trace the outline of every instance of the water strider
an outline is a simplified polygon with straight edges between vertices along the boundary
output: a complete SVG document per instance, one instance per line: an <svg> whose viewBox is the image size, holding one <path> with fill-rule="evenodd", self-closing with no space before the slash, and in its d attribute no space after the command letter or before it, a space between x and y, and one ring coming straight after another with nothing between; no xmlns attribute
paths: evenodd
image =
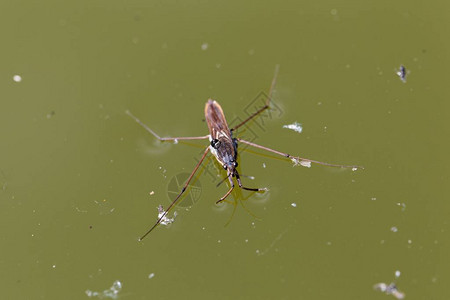
<svg viewBox="0 0 450 300"><path fill-rule="evenodd" d="M294 156L241 139L233 137L233 132L240 127L261 113L269 107L279 68L277 64L267 100L265 105L250 116L245 120L236 126L230 129L227 123L225 116L221 107L217 101L209 99L205 106L205 117L209 130L209 134L204 136L186 137L161 137L127 110L126 113L144 128L160 141L194 140L209 139L210 143L205 149L201 158L191 173L180 192L164 212L159 214L156 222L139 240L143 239L166 218L167 213L177 202L186 189L198 169L208 153L211 152L227 173L227 177L230 184L229 190L216 203L223 201L232 191L235 186L233 178L235 178L237 183L240 188L251 191L265 191L265 189L257 188L251 188L243 186L237 169L237 150L238 142L280 155L292 160L296 164L300 164L304 166L310 166L311 163L315 163L328 166L357 169L363 167L351 165L346 165L332 164Z"/></svg>

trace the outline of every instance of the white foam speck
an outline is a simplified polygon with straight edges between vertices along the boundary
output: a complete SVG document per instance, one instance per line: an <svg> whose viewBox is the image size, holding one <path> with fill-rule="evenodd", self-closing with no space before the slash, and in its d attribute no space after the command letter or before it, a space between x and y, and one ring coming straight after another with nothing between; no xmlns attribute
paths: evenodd
<svg viewBox="0 0 450 300"><path fill-rule="evenodd" d="M292 123L294 124L283 125L283 129L284 128L290 129L296 132L301 133L303 129L301 124L296 122Z"/></svg>
<svg viewBox="0 0 450 300"><path fill-rule="evenodd" d="M21 82L22 81L22 77L19 75L14 75L13 78L14 81L17 82Z"/></svg>

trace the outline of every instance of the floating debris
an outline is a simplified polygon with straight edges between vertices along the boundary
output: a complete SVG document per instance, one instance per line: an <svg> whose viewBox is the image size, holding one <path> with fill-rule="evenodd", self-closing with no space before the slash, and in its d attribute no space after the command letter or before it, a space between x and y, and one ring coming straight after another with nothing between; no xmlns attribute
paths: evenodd
<svg viewBox="0 0 450 300"><path fill-rule="evenodd" d="M296 132L301 133L303 129L301 124L296 122L292 123L294 124L284 125L283 124L283 128L291 129L292 130Z"/></svg>
<svg viewBox="0 0 450 300"><path fill-rule="evenodd" d="M122 284L120 281L116 280L110 288L101 292L97 292L89 290L85 290L87 291L85 292L88 297L96 297L100 299L106 298L117 299L118 299L119 295L118 294L122 288Z"/></svg>
<svg viewBox="0 0 450 300"><path fill-rule="evenodd" d="M174 220L177 215L176 211L175 213L174 211L173 218L169 218L167 215L167 214L163 217L165 211L162 205L159 205L158 208L158 219L162 217L160 224L164 225L168 225L174 222Z"/></svg>
<svg viewBox="0 0 450 300"><path fill-rule="evenodd" d="M304 167L311 168L311 161L303 160L297 160L298 164Z"/></svg>
<svg viewBox="0 0 450 300"><path fill-rule="evenodd" d="M402 81L404 83L406 83L406 78L409 74L411 72L404 67L406 66L400 65L399 69L395 71L397 72L396 73Z"/></svg>
<svg viewBox="0 0 450 300"><path fill-rule="evenodd" d="M168 171L165 169L164 170L162 166L159 166L158 169L161 170L162 174L163 177L166 178L168 177L164 174Z"/></svg>
<svg viewBox="0 0 450 300"><path fill-rule="evenodd" d="M22 81L22 77L19 75L14 75L13 78L14 82L21 82Z"/></svg>
<svg viewBox="0 0 450 300"><path fill-rule="evenodd" d="M204 51L208 49L209 45L208 43L204 43L201 45L201 49Z"/></svg>
<svg viewBox="0 0 450 300"><path fill-rule="evenodd" d="M311 168L311 161L301 160L300 163L300 165L304 167Z"/></svg>
<svg viewBox="0 0 450 300"><path fill-rule="evenodd" d="M148 276L149 279L152 279L155 275L155 273L150 273Z"/></svg>
<svg viewBox="0 0 450 300"><path fill-rule="evenodd" d="M294 166L298 166L300 165L304 167L310 168L311 166L311 161L307 160L303 160L295 157L292 157L291 160L293 162Z"/></svg>
<svg viewBox="0 0 450 300"><path fill-rule="evenodd" d="M291 206L295 208L296 206L297 208L297 204L295 203L291 203Z"/></svg>
<svg viewBox="0 0 450 300"><path fill-rule="evenodd" d="M394 282L388 285L385 283L378 283L373 286L374 290L382 292L386 294L387 295L392 295L397 299L404 299L405 295L404 293L398 290Z"/></svg>
<svg viewBox="0 0 450 300"><path fill-rule="evenodd" d="M100 215L105 215L113 213L115 209L116 208L112 207L112 203L107 200L108 199L104 199L100 201L94 200L94 203L97 205L99 212Z"/></svg>
<svg viewBox="0 0 450 300"><path fill-rule="evenodd" d="M397 203L397 205L401 207L401 210L402 212L406 210L406 204L404 203Z"/></svg>
<svg viewBox="0 0 450 300"><path fill-rule="evenodd" d="M394 226L390 228L391 231L395 233L396 232L398 232L398 228L395 226Z"/></svg>
<svg viewBox="0 0 450 300"><path fill-rule="evenodd" d="M48 119L52 118L55 114L55 111L52 111L46 115L47 120Z"/></svg>

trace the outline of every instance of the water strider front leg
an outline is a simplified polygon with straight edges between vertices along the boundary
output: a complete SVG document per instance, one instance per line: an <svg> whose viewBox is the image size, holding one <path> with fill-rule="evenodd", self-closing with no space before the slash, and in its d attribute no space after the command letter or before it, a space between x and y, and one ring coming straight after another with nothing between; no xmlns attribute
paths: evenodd
<svg viewBox="0 0 450 300"><path fill-rule="evenodd" d="M241 182L239 174L236 171L235 177L236 175L236 179L240 188L250 191L254 191L257 192L261 191L265 191L268 189L264 188L252 188L244 187Z"/></svg>
<svg viewBox="0 0 450 300"><path fill-rule="evenodd" d="M234 188L234 183L232 177L232 176L229 172L228 177L228 178L230 182L231 187L230 188L226 194L221 198L217 201L216 200L216 204L217 204L225 200L230 194Z"/></svg>
<svg viewBox="0 0 450 300"><path fill-rule="evenodd" d="M252 188L244 187L241 182L239 174L236 169L235 171L234 169L234 176L235 176L237 181L240 188L250 191L258 192L263 191L267 191L267 188ZM234 184L231 173L229 173L227 177L228 177L231 186L227 193L220 199L217 202L216 200L216 204L217 204L223 201L227 197L228 197L234 188L235 185Z"/></svg>
<svg viewBox="0 0 450 300"><path fill-rule="evenodd" d="M208 139L209 135L194 137L161 137L157 134L145 124L135 116L128 110L124 112L136 121L136 122L149 132L156 138L161 141L175 141L175 142L179 140L193 140Z"/></svg>

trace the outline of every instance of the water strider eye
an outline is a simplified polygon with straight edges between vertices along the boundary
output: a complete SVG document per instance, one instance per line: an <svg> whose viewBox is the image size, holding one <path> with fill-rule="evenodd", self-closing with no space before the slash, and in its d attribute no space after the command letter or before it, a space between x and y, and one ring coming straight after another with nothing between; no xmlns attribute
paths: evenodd
<svg viewBox="0 0 450 300"><path fill-rule="evenodd" d="M219 147L220 143L221 142L217 139L213 139L212 141L211 139L211 146L215 149L217 149Z"/></svg>
<svg viewBox="0 0 450 300"><path fill-rule="evenodd" d="M226 171L227 168L227 165L225 164L224 163L223 167Z"/></svg>
<svg viewBox="0 0 450 300"><path fill-rule="evenodd" d="M238 166L238 163L235 161L234 163L233 161L234 167L236 167Z"/></svg>

